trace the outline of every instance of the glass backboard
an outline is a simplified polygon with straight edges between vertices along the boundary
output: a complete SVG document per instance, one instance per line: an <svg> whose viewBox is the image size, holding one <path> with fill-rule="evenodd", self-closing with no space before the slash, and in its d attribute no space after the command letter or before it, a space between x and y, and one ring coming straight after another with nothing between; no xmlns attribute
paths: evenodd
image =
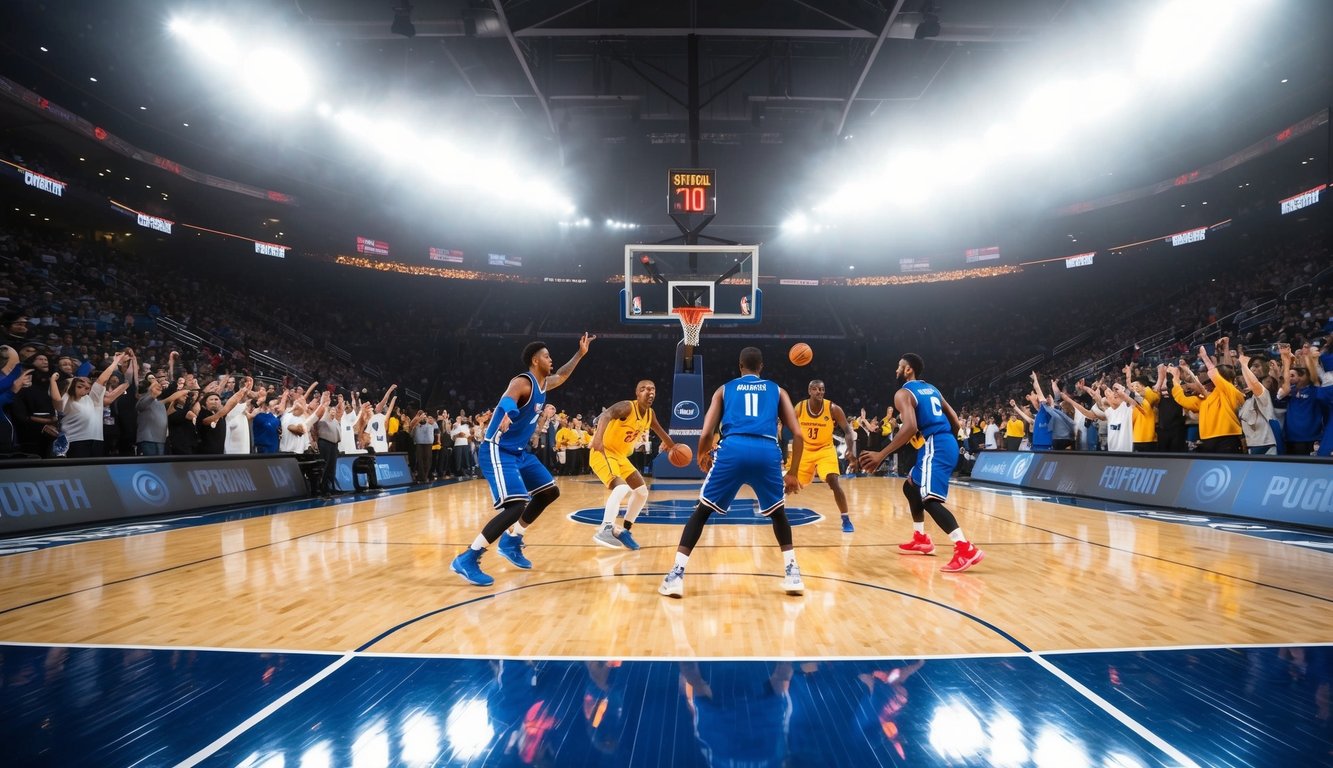
<svg viewBox="0 0 1333 768"><path fill-rule="evenodd" d="M625 283L621 292L622 321L629 323L679 323L672 309L682 306L699 306L711 308L708 322L755 323L761 319L762 296L758 286L758 245L626 245L625 250Z"/></svg>

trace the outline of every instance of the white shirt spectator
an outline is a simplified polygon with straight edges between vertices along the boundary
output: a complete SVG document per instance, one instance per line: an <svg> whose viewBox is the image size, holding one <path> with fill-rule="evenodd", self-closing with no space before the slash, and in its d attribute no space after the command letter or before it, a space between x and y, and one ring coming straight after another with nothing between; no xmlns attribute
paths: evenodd
<svg viewBox="0 0 1333 768"><path fill-rule="evenodd" d="M61 405L64 416L61 422L61 427L69 442L88 440L104 440L103 403L106 390L104 386L95 382L91 386L89 394L75 401L67 392Z"/></svg>
<svg viewBox="0 0 1333 768"><path fill-rule="evenodd" d="M376 453L389 453L389 448L388 437L386 433L386 424L387 418L385 414L379 413L374 413L369 419L368 429L371 436L371 446Z"/></svg>
<svg viewBox="0 0 1333 768"><path fill-rule="evenodd" d="M1123 403L1118 406L1107 408L1105 412L1108 427L1107 432L1107 450L1113 452L1133 452L1132 414L1134 409L1127 403Z"/></svg>
<svg viewBox="0 0 1333 768"><path fill-rule="evenodd" d="M280 452L300 453L304 452L309 443L308 433L304 435L296 435L290 431L289 426L300 424L304 425L306 420L304 416L298 416L289 410L282 416L280 424L280 435L279 448Z"/></svg>
<svg viewBox="0 0 1333 768"><path fill-rule="evenodd" d="M244 401L237 404L224 418L227 431L223 451L227 454L247 454L251 452L251 427L248 415L249 401Z"/></svg>
<svg viewBox="0 0 1333 768"><path fill-rule="evenodd" d="M365 453L365 450L356 448L355 427L358 417L357 412L344 413L340 420L340 437L338 451L343 454L358 454Z"/></svg>
<svg viewBox="0 0 1333 768"><path fill-rule="evenodd" d="M467 447L471 429L467 423L461 423L456 424L450 434L454 447Z"/></svg>
<svg viewBox="0 0 1333 768"><path fill-rule="evenodd" d="M1000 431L1000 427L994 423L990 423L985 426L984 431L984 445L987 450L994 450L998 448L997 437Z"/></svg>

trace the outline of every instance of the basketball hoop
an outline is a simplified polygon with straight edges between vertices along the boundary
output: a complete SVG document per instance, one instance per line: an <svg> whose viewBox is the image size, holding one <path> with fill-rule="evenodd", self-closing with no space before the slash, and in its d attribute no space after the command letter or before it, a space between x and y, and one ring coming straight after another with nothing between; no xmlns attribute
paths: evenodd
<svg viewBox="0 0 1333 768"><path fill-rule="evenodd" d="M678 315L684 332L684 343L688 349L699 345L701 329L707 315L712 314L712 310L707 307L681 306L672 308L671 312Z"/></svg>

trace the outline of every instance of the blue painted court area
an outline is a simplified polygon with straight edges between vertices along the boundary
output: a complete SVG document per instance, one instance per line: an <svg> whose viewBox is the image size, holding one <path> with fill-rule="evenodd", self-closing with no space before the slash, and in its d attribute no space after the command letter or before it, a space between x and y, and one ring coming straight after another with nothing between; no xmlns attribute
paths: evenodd
<svg viewBox="0 0 1333 768"><path fill-rule="evenodd" d="M635 525L644 524L685 525L698 503L693 499L668 499L664 500L650 500L635 521ZM726 515L714 514L709 519L709 524L758 525L770 525L770 518L760 515L756 499L736 499ZM787 507L785 511L792 526L811 524L823 518L819 514L807 508ZM594 525L601 524L604 510L600 508L585 508L572 513L569 518L577 522Z"/></svg>
<svg viewBox="0 0 1333 768"><path fill-rule="evenodd" d="M1175 650L928 659L774 660L517 660L228 651L0 646L5 682L0 727L10 765L398 766L402 765L789 766L867 765L1080 767L1197 765L1227 767L1333 764L1333 740L1327 703L1332 649L1326 646Z"/></svg>

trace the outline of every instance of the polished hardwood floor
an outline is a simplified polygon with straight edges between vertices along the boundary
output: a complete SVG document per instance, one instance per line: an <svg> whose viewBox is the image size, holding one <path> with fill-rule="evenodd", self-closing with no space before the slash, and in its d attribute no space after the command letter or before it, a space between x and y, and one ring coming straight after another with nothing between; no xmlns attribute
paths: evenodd
<svg viewBox="0 0 1333 768"><path fill-rule="evenodd" d="M831 491L818 484L789 499L789 507L815 510L823 518L794 530L807 593L790 597L780 591L781 559L769 526L711 522L689 566L683 600L664 599L655 592L682 532L679 524L654 524L654 507L635 529L642 551L612 551L592 542L593 526L570 519L575 510L601 507L605 491L593 481L561 479L562 496L526 536L533 570L519 571L491 552L482 561L497 583L488 589L467 585L448 566L490 515L485 484L475 481L278 514L71 544L0 557L0 642L169 646L527 657L907 657L1177 646L1322 643L1333 640L1331 554L1214 529L1078 507L981 488L955 486L949 502L970 538L988 553L984 562L964 574L943 574L948 539L932 530L939 548L933 557L898 555L895 545L910 536L910 522L897 478L858 478L844 481L857 532L842 534ZM652 502L693 499L698 493L680 482L653 492Z"/></svg>

